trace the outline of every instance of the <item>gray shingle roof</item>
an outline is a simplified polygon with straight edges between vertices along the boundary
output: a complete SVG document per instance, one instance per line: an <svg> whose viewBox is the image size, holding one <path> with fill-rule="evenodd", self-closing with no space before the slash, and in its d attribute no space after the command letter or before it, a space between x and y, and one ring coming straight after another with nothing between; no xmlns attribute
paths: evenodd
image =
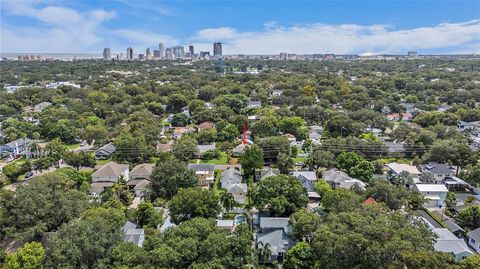
<svg viewBox="0 0 480 269"><path fill-rule="evenodd" d="M263 234L259 234L257 238L257 243L261 249L267 244L271 245L270 246L271 254L274 256L278 255L278 253L285 253L295 244L294 241L289 238L283 230L279 229Z"/></svg>
<svg viewBox="0 0 480 269"><path fill-rule="evenodd" d="M213 164L189 164L188 167L191 170L196 171L194 172L201 171L214 171L215 167Z"/></svg>
<svg viewBox="0 0 480 269"><path fill-rule="evenodd" d="M134 167L130 173L130 177L133 179L140 177L145 178L149 178L153 171L154 167L154 165L153 164L143 163L145 164L140 164Z"/></svg>
<svg viewBox="0 0 480 269"><path fill-rule="evenodd" d="M471 231L467 233L467 236L471 238L475 239L475 241L480 241L480 228L478 228L476 229Z"/></svg>
<svg viewBox="0 0 480 269"><path fill-rule="evenodd" d="M220 181L223 182L229 180L239 183L243 182L242 181L242 177L241 172L234 168L228 168L221 174Z"/></svg>
<svg viewBox="0 0 480 269"><path fill-rule="evenodd" d="M276 228L283 229L289 225L289 218L273 217L261 217L260 220L260 228L263 229L269 229Z"/></svg>
<svg viewBox="0 0 480 269"><path fill-rule="evenodd" d="M93 172L92 177L119 177L124 171L128 169L128 165L124 164L119 164L115 162L111 161L104 165L94 173Z"/></svg>
<svg viewBox="0 0 480 269"><path fill-rule="evenodd" d="M428 171L434 174L439 175L449 174L452 173L448 164L442 164L434 162L430 162L422 166L422 170L424 171Z"/></svg>
<svg viewBox="0 0 480 269"><path fill-rule="evenodd" d="M116 151L116 147L112 144L114 143L109 143L96 150L96 154L99 153L105 153L110 155L114 153Z"/></svg>

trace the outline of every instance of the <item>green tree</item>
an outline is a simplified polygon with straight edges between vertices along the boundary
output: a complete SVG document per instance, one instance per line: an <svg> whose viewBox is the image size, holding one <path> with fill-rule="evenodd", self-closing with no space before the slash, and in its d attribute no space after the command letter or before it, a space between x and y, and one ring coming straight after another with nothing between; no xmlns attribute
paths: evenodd
<svg viewBox="0 0 480 269"><path fill-rule="evenodd" d="M99 263L103 259L107 258L112 249L121 243L123 238L123 233L121 228L125 222L124 214L121 210L115 209L95 208L87 211L83 214L82 218L74 220L62 226L59 231L48 240L48 248L46 252L45 266L48 268L97 268Z"/></svg>
<svg viewBox="0 0 480 269"><path fill-rule="evenodd" d="M72 166L78 170L82 167L87 167L94 168L96 164L96 161L93 155L88 152L81 152L77 153L71 152L67 152L64 156L63 160L67 163L67 164Z"/></svg>
<svg viewBox="0 0 480 269"><path fill-rule="evenodd" d="M315 256L315 266L321 266L328 265L328 268L388 268L399 263L403 254L411 252L426 251L434 253L432 246L434 239L434 235L428 227L422 221L400 212L390 212L378 207L364 207L358 210L339 213L330 213L314 234L312 244L312 251Z"/></svg>
<svg viewBox="0 0 480 269"><path fill-rule="evenodd" d="M279 169L282 174L288 174L293 167L294 163L293 159L289 156L291 155L281 152L280 152L277 157L277 165Z"/></svg>
<svg viewBox="0 0 480 269"><path fill-rule="evenodd" d="M151 199L159 198L170 199L175 195L180 188L185 188L194 187L198 185L198 179L192 170L188 169L187 165L185 163L174 158L168 158L167 160L158 163L151 176L151 183L150 187L151 191Z"/></svg>
<svg viewBox="0 0 480 269"><path fill-rule="evenodd" d="M109 254L109 259L108 264L103 265L107 267L124 268L145 268L149 266L149 253L142 248L138 246L131 242L121 242L116 247L115 245Z"/></svg>
<svg viewBox="0 0 480 269"><path fill-rule="evenodd" d="M85 140L90 144L91 144L94 140L96 144L102 144L107 140L108 136L108 132L105 126L101 125L87 125L82 132L81 137Z"/></svg>
<svg viewBox="0 0 480 269"><path fill-rule="evenodd" d="M446 207L448 210L452 210L456 205L456 194L453 192L448 192L445 200L446 206Z"/></svg>
<svg viewBox="0 0 480 269"><path fill-rule="evenodd" d="M287 252L286 259L284 264L285 268L290 269L294 269L313 268L314 262L315 264L313 251L311 247L308 243L304 242L300 242L293 247Z"/></svg>
<svg viewBox="0 0 480 269"><path fill-rule="evenodd" d="M424 171L420 176L420 181L426 184L435 184L436 181L434 175L429 171Z"/></svg>
<svg viewBox="0 0 480 269"><path fill-rule="evenodd" d="M305 127L304 126L305 124L304 119L296 116L294 117L285 117L281 119L278 123L279 130L285 134L289 133L296 137L299 140L303 140L307 138L307 131Z"/></svg>
<svg viewBox="0 0 480 269"><path fill-rule="evenodd" d="M153 206L153 204L149 202L143 202L138 205L137 211L136 209L135 213L135 217L139 226L144 228L149 227L156 229L159 225L163 224L163 219L162 212L157 212Z"/></svg>
<svg viewBox="0 0 480 269"><path fill-rule="evenodd" d="M316 190L321 197L322 197L328 192L332 190L332 189L331 185L324 180L323 179L319 179L316 184L315 186Z"/></svg>
<svg viewBox="0 0 480 269"><path fill-rule="evenodd" d="M475 269L480 267L480 255L472 255L474 256L470 256L462 260L458 263L458 268L461 269Z"/></svg>
<svg viewBox="0 0 480 269"><path fill-rule="evenodd" d="M313 234L321 223L321 217L317 213L309 212L304 209L302 209L292 214L289 221L292 227L292 238L299 241L305 241L310 242L313 237Z"/></svg>
<svg viewBox="0 0 480 269"><path fill-rule="evenodd" d="M173 222L177 224L197 217L208 218L215 218L220 211L221 208L219 203L219 199L214 193L207 190L203 190L198 188L190 188L186 189L179 189L177 194L172 199L169 203L170 216L171 216Z"/></svg>
<svg viewBox="0 0 480 269"><path fill-rule="evenodd" d="M220 197L220 201L223 208L228 212L236 205L236 200L235 202L233 195L229 192L225 191L221 193Z"/></svg>
<svg viewBox="0 0 480 269"><path fill-rule="evenodd" d="M140 163L145 162L152 156L154 152L154 148L147 144L146 140L144 135L137 135L133 136L131 133L123 132L117 138L114 142L116 149L113 158L118 161L125 161L131 163Z"/></svg>
<svg viewBox="0 0 480 269"><path fill-rule="evenodd" d="M360 203L362 199L359 195L352 191L347 190L339 188L325 193L325 194L322 198L321 202L323 207L328 211L339 212L351 211L355 209L360 207Z"/></svg>
<svg viewBox="0 0 480 269"><path fill-rule="evenodd" d="M45 232L53 230L57 228L64 223L77 217L87 208L88 202L86 194L76 190L75 182L71 181L67 174L54 172L43 175L30 180L29 184L18 187L14 196L7 193L1 197L1 202L2 206L0 215L4 216L0 221L3 232L18 239L23 242L29 241L39 237Z"/></svg>
<svg viewBox="0 0 480 269"><path fill-rule="evenodd" d="M259 211L264 212L271 216L288 216L300 209L305 207L308 202L307 194L305 189L297 178L289 175L280 175L276 176L268 177L259 182L250 192L250 198L253 204Z"/></svg>
<svg viewBox="0 0 480 269"><path fill-rule="evenodd" d="M175 157L180 160L184 161L188 161L188 160L193 158L198 151L198 145L196 140L192 138L184 137L182 137L182 139L175 141L175 142L172 146L172 152Z"/></svg>
<svg viewBox="0 0 480 269"><path fill-rule="evenodd" d="M187 125L188 125L189 121L188 116L183 113L178 113L174 115L172 119L171 124L176 127L183 127Z"/></svg>
<svg viewBox="0 0 480 269"><path fill-rule="evenodd" d="M6 256L6 262L7 268L14 269L38 269L42 268L43 261L45 257L45 252L43 248L41 243L34 242L24 244L19 250Z"/></svg>
<svg viewBox="0 0 480 269"><path fill-rule="evenodd" d="M474 229L480 227L480 206L472 206L464 210L459 213L458 218L459 219L462 226L462 227L466 227L468 229Z"/></svg>
<svg viewBox="0 0 480 269"><path fill-rule="evenodd" d="M310 168L310 170L314 170L318 172L319 168L323 167L328 169L333 167L335 163L335 157L332 153L328 151L318 150L314 150L310 155L306 161L306 163Z"/></svg>
<svg viewBox="0 0 480 269"><path fill-rule="evenodd" d="M255 145L250 145L246 147L245 151L240 160L240 162L244 171L245 175L247 178L253 175L254 175L255 169L259 169L263 167L263 162L264 162L262 149L259 146Z"/></svg>

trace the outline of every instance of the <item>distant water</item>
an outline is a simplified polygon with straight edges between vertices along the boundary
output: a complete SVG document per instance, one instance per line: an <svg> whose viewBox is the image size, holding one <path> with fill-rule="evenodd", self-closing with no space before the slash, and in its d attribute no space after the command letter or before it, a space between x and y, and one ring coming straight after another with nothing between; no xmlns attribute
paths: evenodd
<svg viewBox="0 0 480 269"><path fill-rule="evenodd" d="M20 55L42 55L42 58L52 58L62 60L71 60L75 58L79 59L102 58L102 54L80 53L0 53L0 57L6 57L10 59L17 59L19 54Z"/></svg>

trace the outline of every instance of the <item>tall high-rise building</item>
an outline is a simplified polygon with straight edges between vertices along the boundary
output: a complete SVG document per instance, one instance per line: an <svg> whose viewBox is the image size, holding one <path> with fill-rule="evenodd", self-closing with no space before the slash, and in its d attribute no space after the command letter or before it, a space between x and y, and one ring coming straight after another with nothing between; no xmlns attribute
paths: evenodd
<svg viewBox="0 0 480 269"><path fill-rule="evenodd" d="M152 58L152 54L150 48L147 48L146 51L146 60L151 60Z"/></svg>
<svg viewBox="0 0 480 269"><path fill-rule="evenodd" d="M189 45L190 58L191 56L193 59L194 53L194 46L193 45Z"/></svg>
<svg viewBox="0 0 480 269"><path fill-rule="evenodd" d="M163 58L164 56L164 47L163 43L159 43L159 50L160 56L158 57Z"/></svg>
<svg viewBox="0 0 480 269"><path fill-rule="evenodd" d="M287 55L289 55L285 52L281 52L279 57L281 61L282 60L286 60L287 59Z"/></svg>
<svg viewBox="0 0 480 269"><path fill-rule="evenodd" d="M174 59L174 57L173 53L172 48L168 48L166 49L165 50L165 58L169 60L170 60Z"/></svg>
<svg viewBox="0 0 480 269"><path fill-rule="evenodd" d="M220 42L215 42L213 45L213 49L214 55L212 55L216 58L220 58L222 55L222 43Z"/></svg>
<svg viewBox="0 0 480 269"><path fill-rule="evenodd" d="M111 49L109 48L104 48L103 53L103 59L106 60L111 60Z"/></svg>
<svg viewBox="0 0 480 269"><path fill-rule="evenodd" d="M127 47L127 54L126 56L127 60L133 60L133 48L129 47L128 49Z"/></svg>
<svg viewBox="0 0 480 269"><path fill-rule="evenodd" d="M153 53L153 55L155 59L159 59L160 57L160 51L158 50L154 50Z"/></svg>
<svg viewBox="0 0 480 269"><path fill-rule="evenodd" d="M173 54L175 59L184 58L184 47L182 46L174 46L176 47L172 47L173 51Z"/></svg>

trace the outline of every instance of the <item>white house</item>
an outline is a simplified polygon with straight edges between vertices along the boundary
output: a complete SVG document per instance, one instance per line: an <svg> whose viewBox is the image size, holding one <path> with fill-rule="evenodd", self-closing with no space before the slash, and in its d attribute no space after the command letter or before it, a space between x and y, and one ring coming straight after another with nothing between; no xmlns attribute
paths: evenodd
<svg viewBox="0 0 480 269"><path fill-rule="evenodd" d="M448 191L448 190L445 185L441 184L415 184L415 189L419 191L426 199L426 201L424 205L427 207L442 207L446 198Z"/></svg>
<svg viewBox="0 0 480 269"><path fill-rule="evenodd" d="M225 188L227 192L231 193L235 201L240 204L245 204L248 191L247 184L243 183L237 183L229 185Z"/></svg>
<svg viewBox="0 0 480 269"><path fill-rule="evenodd" d="M405 171L409 173L414 178L414 182L418 182L418 178L419 178L421 174L417 167L415 166L393 162L385 165L388 170L388 177L389 179L396 178L401 172Z"/></svg>
<svg viewBox="0 0 480 269"><path fill-rule="evenodd" d="M458 238L451 232L445 228L432 228L433 232L439 237L435 239L434 248L437 251L452 254L457 262L458 262L467 257L475 254L470 250L468 246L463 239Z"/></svg>
<svg viewBox="0 0 480 269"><path fill-rule="evenodd" d="M476 252L480 254L480 227L467 233L468 242L469 246L473 248Z"/></svg>
<svg viewBox="0 0 480 269"><path fill-rule="evenodd" d="M448 177L453 176L455 175L455 171L447 164L442 164L434 162L430 162L426 164L421 166L422 173L423 172L428 172L432 173L434 177L437 184L438 184L442 183L445 178Z"/></svg>

